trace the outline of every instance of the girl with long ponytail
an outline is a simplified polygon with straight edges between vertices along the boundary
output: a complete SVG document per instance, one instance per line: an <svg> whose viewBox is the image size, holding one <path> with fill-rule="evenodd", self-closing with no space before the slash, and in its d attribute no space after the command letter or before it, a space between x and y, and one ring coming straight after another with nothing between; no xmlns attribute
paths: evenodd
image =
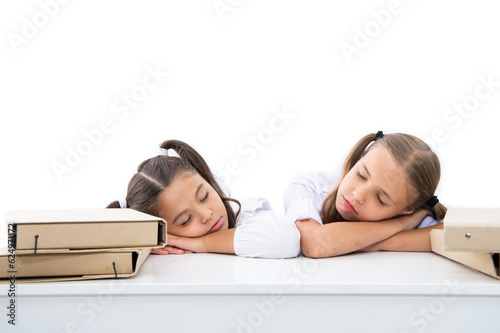
<svg viewBox="0 0 500 333"><path fill-rule="evenodd" d="M108 205L108 208L129 208L163 218L167 222L168 244L164 249L155 249L151 252L158 254L181 254L187 252L205 252L228 253L248 257L277 258L296 257L300 251L300 237L297 229L293 222L282 216L278 216L273 213L268 202L264 199L250 199L242 203L225 195L203 157L188 144L177 140L167 140L160 145L160 154L141 163L136 173L129 182L125 202L116 201Z"/></svg>
<svg viewBox="0 0 500 333"><path fill-rule="evenodd" d="M340 178L336 183L324 174L311 174L299 177L288 188L285 193L285 205L286 215L295 221L301 235L301 247L304 254L311 257L330 257L357 251L374 251L381 250L404 251L430 251L429 231L434 228L443 228L441 223L446 213L446 208L440 203L435 193L440 177L440 166L438 158L428 145L415 136L399 133L385 135L381 131L362 137L352 149L345 161Z"/></svg>

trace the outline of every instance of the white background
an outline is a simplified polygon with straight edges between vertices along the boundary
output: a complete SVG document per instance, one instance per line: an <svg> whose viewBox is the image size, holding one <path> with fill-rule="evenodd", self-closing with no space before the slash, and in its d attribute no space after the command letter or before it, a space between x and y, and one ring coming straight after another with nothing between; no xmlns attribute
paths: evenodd
<svg viewBox="0 0 500 333"><path fill-rule="evenodd" d="M293 1L222 0L218 1L69 1L64 4L51 0L1 2L0 7L0 41L1 185L0 210L47 208L99 208L125 195L128 181L141 161L154 155L161 141L174 138L188 142L204 156L214 172L221 173L235 161L239 164L238 172L230 178L230 195L240 199L255 195L268 197L276 211L282 213L282 193L293 176L304 170L338 171L346 155L355 142L365 134L378 131L411 133L427 140L440 128L447 139L434 146L442 164L442 178L437 194L447 207L499 208L498 139L500 81L499 6L495 1ZM147 68L168 72L168 76L127 114L115 110L123 95L139 94L142 83L148 74ZM58 178L54 163L67 164L68 150L87 145L84 132L93 132L105 118L111 122L112 129L100 137L96 135L87 155ZM269 128L277 109L295 116L273 133ZM237 150L242 145L249 150L251 137L260 137L259 147L254 156ZM469 102L471 111L462 115L453 111L453 106ZM481 77L495 82L490 91L481 86ZM358 52L347 56L342 50L348 44ZM483 100L474 97L478 88Z"/></svg>

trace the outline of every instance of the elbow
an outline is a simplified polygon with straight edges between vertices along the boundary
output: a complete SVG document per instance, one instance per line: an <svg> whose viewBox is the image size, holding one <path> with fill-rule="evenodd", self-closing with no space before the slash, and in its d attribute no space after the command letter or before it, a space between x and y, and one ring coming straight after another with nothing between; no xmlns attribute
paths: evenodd
<svg viewBox="0 0 500 333"><path fill-rule="evenodd" d="M333 241L330 239L325 239L324 233L318 232L313 233L301 238L301 248L302 252L306 257L313 258L325 258L339 256L347 253L342 245L342 243Z"/></svg>
<svg viewBox="0 0 500 333"><path fill-rule="evenodd" d="M320 235L316 236L317 235L309 235L301 239L301 250L303 254L307 257L312 258L324 258L329 257L334 255L329 254L328 252L322 244L320 237Z"/></svg>
<svg viewBox="0 0 500 333"><path fill-rule="evenodd" d="M302 245L302 252L306 257L313 258L325 258L326 256L324 252L319 247L312 245Z"/></svg>
<svg viewBox="0 0 500 333"><path fill-rule="evenodd" d="M337 230L332 230L331 228L325 229L325 227L315 222L310 221L306 222L297 221L296 224L300 232L301 241L300 241L302 253L307 257L314 258L323 258L332 257L348 253L345 239L341 236L339 239Z"/></svg>

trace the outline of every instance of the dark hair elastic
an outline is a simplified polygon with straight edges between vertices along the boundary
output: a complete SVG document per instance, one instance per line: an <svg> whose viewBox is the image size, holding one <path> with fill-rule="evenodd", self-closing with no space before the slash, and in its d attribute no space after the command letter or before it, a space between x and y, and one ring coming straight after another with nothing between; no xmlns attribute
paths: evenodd
<svg viewBox="0 0 500 333"><path fill-rule="evenodd" d="M384 134L383 135L383 131L379 131L376 133L375 140L382 138Z"/></svg>
<svg viewBox="0 0 500 333"><path fill-rule="evenodd" d="M430 200L426 202L426 205L432 208L439 202L439 198L438 200L437 196L433 196Z"/></svg>

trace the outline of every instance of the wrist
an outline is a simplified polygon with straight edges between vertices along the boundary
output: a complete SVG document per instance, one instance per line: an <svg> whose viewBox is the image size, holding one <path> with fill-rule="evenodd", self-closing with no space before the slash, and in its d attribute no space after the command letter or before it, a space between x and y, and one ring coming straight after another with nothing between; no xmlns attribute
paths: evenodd
<svg viewBox="0 0 500 333"><path fill-rule="evenodd" d="M208 239L210 235L210 234L203 236L199 239L201 239L200 249L202 254L203 253L207 253L208 251Z"/></svg>
<svg viewBox="0 0 500 333"><path fill-rule="evenodd" d="M397 232L407 231L413 229L414 229L415 225L414 218L412 215L403 215L399 217L398 217L394 220L399 228Z"/></svg>

